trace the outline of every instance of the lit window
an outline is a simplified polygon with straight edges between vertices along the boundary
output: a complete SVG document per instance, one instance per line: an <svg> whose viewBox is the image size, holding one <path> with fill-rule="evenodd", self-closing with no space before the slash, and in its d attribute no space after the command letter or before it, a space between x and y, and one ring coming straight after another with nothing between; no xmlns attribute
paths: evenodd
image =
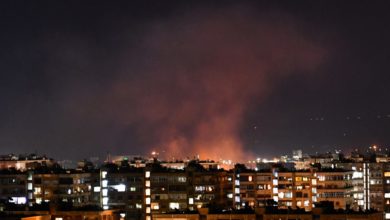
<svg viewBox="0 0 390 220"><path fill-rule="evenodd" d="M146 171L145 174L145 178L150 178L150 171Z"/></svg>
<svg viewBox="0 0 390 220"><path fill-rule="evenodd" d="M230 194L227 194L227 198L233 199L231 198L233 198L233 194L232 193L228 193Z"/></svg>
<svg viewBox="0 0 390 220"><path fill-rule="evenodd" d="M136 187L130 187L130 191L134 192L135 190L136 192Z"/></svg>
<svg viewBox="0 0 390 220"><path fill-rule="evenodd" d="M189 203L190 205L194 204L194 199L193 198L189 198Z"/></svg>
<svg viewBox="0 0 390 220"><path fill-rule="evenodd" d="M151 202L151 198L149 197L148 196L145 200L145 204L149 205Z"/></svg>
<svg viewBox="0 0 390 220"><path fill-rule="evenodd" d="M103 189L102 192L102 196L107 196L108 194L108 190L107 189Z"/></svg>
<svg viewBox="0 0 390 220"><path fill-rule="evenodd" d="M40 194L41 194L41 187L35 187L34 189L34 193L35 195Z"/></svg>
<svg viewBox="0 0 390 220"><path fill-rule="evenodd" d="M254 181L253 180L252 176L248 176L248 181L250 182Z"/></svg>
<svg viewBox="0 0 390 220"><path fill-rule="evenodd" d="M105 179L107 176L107 171L102 171L102 173L101 174L103 179Z"/></svg>
<svg viewBox="0 0 390 220"><path fill-rule="evenodd" d="M10 202L16 204L26 204L27 200L26 197L11 197L11 198Z"/></svg>
<svg viewBox="0 0 390 220"><path fill-rule="evenodd" d="M33 184L32 183L28 183L28 188L27 186L28 190L33 190Z"/></svg>
<svg viewBox="0 0 390 220"><path fill-rule="evenodd" d="M178 177L178 182L186 182L186 177Z"/></svg>
<svg viewBox="0 0 390 220"><path fill-rule="evenodd" d="M148 188L149 189L145 189L145 194L146 196L150 196L151 192L152 191Z"/></svg>
<svg viewBox="0 0 390 220"><path fill-rule="evenodd" d="M37 204L41 204L42 202L42 198L36 198L35 201Z"/></svg>
<svg viewBox="0 0 390 220"><path fill-rule="evenodd" d="M103 180L102 183L102 187L107 187L108 183L108 181L107 180Z"/></svg>
<svg viewBox="0 0 390 220"><path fill-rule="evenodd" d="M170 202L169 204L169 208L172 209L179 209L179 203L175 202Z"/></svg>
<svg viewBox="0 0 390 220"><path fill-rule="evenodd" d="M118 184L120 185L116 185L112 187L117 190L119 192L125 192L126 190L126 185L122 184Z"/></svg>
<svg viewBox="0 0 390 220"><path fill-rule="evenodd" d="M159 208L159 203L153 203L152 202L151 207L153 210L158 210Z"/></svg>
<svg viewBox="0 0 390 220"><path fill-rule="evenodd" d="M100 186L95 186L94 188L94 192L100 192L101 189Z"/></svg>
<svg viewBox="0 0 390 220"><path fill-rule="evenodd" d="M102 201L103 205L107 205L108 203L108 197L104 197L103 199L102 197Z"/></svg>
<svg viewBox="0 0 390 220"><path fill-rule="evenodd" d="M151 180L147 180L146 182L145 180L145 185L146 187L150 187L151 186L150 181Z"/></svg>
<svg viewBox="0 0 390 220"><path fill-rule="evenodd" d="M151 208L150 207L146 207L146 212L147 214L151 213Z"/></svg>
<svg viewBox="0 0 390 220"><path fill-rule="evenodd" d="M142 204L137 203L136 206L137 209L142 209Z"/></svg>

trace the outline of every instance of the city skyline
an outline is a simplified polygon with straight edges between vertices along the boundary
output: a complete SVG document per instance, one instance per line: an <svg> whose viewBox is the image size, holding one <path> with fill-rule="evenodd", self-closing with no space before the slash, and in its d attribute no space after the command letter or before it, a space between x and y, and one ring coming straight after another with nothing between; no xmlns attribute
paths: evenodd
<svg viewBox="0 0 390 220"><path fill-rule="evenodd" d="M78 160L92 156L139 154L146 155L153 151L165 152L173 157L191 157L199 155L204 159L217 159L223 157L239 161L259 156L270 157L291 153L294 148L311 154L338 149L348 152L375 145L384 148L390 147L390 99L389 84L390 31L387 27L389 5L385 2L359 3L351 1L335 2L292 2L212 1L126 2L90 4L86 2L16 2L6 1L0 3L0 48L0 122L0 154L35 152L44 153L53 158Z"/></svg>

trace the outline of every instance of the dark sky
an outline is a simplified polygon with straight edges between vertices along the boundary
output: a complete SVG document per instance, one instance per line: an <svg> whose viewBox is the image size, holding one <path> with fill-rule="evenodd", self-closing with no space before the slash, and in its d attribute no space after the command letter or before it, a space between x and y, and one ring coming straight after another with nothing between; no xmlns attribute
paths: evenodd
<svg viewBox="0 0 390 220"><path fill-rule="evenodd" d="M385 147L390 146L390 27L390 8L386 1L206 1L129 1L125 2L69 1L0 1L0 154L17 153L32 153L45 154L58 159L79 159L94 156L104 157L107 152L114 154L145 154L153 150L165 151L170 156L228 157L271 156L290 154L292 149L302 149L309 154L338 148L348 151L355 148L364 148L374 144Z"/></svg>

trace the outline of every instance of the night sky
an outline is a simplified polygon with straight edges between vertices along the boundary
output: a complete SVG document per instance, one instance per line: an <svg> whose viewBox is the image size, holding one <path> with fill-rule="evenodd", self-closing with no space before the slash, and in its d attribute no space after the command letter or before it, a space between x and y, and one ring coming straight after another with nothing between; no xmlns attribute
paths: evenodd
<svg viewBox="0 0 390 220"><path fill-rule="evenodd" d="M228 1L129 1L125 2L69 1L0 1L0 154L38 153L59 159L80 159L95 156L104 158L108 151L112 155L144 155L155 149L164 157L191 157L198 154L203 158L229 158L240 160L255 156L266 157L288 154L295 148L310 153L341 149L347 152L357 148L363 149L374 144L385 147L390 146L390 8L386 1Z"/></svg>

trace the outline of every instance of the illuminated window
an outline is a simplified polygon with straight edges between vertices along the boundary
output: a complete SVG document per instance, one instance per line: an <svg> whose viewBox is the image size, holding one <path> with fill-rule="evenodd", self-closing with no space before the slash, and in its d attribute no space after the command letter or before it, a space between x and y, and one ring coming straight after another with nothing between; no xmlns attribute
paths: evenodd
<svg viewBox="0 0 390 220"><path fill-rule="evenodd" d="M28 190L33 190L33 184L32 183L28 183L28 188L27 186Z"/></svg>
<svg viewBox="0 0 390 220"><path fill-rule="evenodd" d="M41 204L42 202L42 198L36 198L35 201L37 204Z"/></svg>
<svg viewBox="0 0 390 220"><path fill-rule="evenodd" d="M35 187L34 189L34 193L35 195L40 194L41 194L41 187Z"/></svg>
<svg viewBox="0 0 390 220"><path fill-rule="evenodd" d="M232 199L233 198L233 194L232 193L228 193L227 195L227 199L228 198Z"/></svg>
<svg viewBox="0 0 390 220"><path fill-rule="evenodd" d="M384 172L384 176L386 177L390 177L390 172Z"/></svg>
<svg viewBox="0 0 390 220"><path fill-rule="evenodd" d="M119 192L125 192L126 190L126 185L122 184L118 184L120 185L111 186Z"/></svg>
<svg viewBox="0 0 390 220"><path fill-rule="evenodd" d="M136 191L136 187L130 187L130 191L135 192Z"/></svg>
<svg viewBox="0 0 390 220"><path fill-rule="evenodd" d="M145 200L145 204L149 205L151 202L151 198L149 197L148 196Z"/></svg>
<svg viewBox="0 0 390 220"><path fill-rule="evenodd" d="M107 205L108 203L108 199L109 198L106 197L102 198L102 203L103 205Z"/></svg>
<svg viewBox="0 0 390 220"><path fill-rule="evenodd" d="M312 179L312 185L316 185L317 183L317 179Z"/></svg>
<svg viewBox="0 0 390 220"><path fill-rule="evenodd" d="M145 174L145 178L150 178L150 171L146 171Z"/></svg>
<svg viewBox="0 0 390 220"><path fill-rule="evenodd" d="M107 189L103 189L102 192L102 196L107 196L108 194L108 190Z"/></svg>
<svg viewBox="0 0 390 220"><path fill-rule="evenodd" d="M235 188L235 194L239 194L240 193L240 189L239 188Z"/></svg>
<svg viewBox="0 0 390 220"><path fill-rule="evenodd" d="M385 219L390 219L390 213L385 213Z"/></svg>
<svg viewBox="0 0 390 220"><path fill-rule="evenodd" d="M151 186L150 181L151 180L147 180L146 182L145 180L145 185L146 187L150 187Z"/></svg>
<svg viewBox="0 0 390 220"><path fill-rule="evenodd" d="M150 196L151 192L151 190L149 189L145 189L145 194L146 196Z"/></svg>
<svg viewBox="0 0 390 220"><path fill-rule="evenodd" d="M159 203L151 203L151 208L154 210L158 210L159 208Z"/></svg>
<svg viewBox="0 0 390 220"><path fill-rule="evenodd" d="M190 205L194 204L194 199L193 198L189 198L189 203Z"/></svg>
<svg viewBox="0 0 390 220"><path fill-rule="evenodd" d="M100 186L95 186L94 188L94 192L100 192L101 189Z"/></svg>
<svg viewBox="0 0 390 220"><path fill-rule="evenodd" d="M273 193L276 194L278 193L278 188L273 188Z"/></svg>
<svg viewBox="0 0 390 220"><path fill-rule="evenodd" d="M299 182L297 181L302 181L302 177L297 177L296 176L295 181Z"/></svg>
<svg viewBox="0 0 390 220"><path fill-rule="evenodd" d="M248 176L248 181L250 182L254 181L253 180L252 176Z"/></svg>
<svg viewBox="0 0 390 220"><path fill-rule="evenodd" d="M150 207L146 207L146 212L147 214L151 213L151 208Z"/></svg>
<svg viewBox="0 0 390 220"><path fill-rule="evenodd" d="M137 209L142 209L142 204L137 203L136 206Z"/></svg>
<svg viewBox="0 0 390 220"><path fill-rule="evenodd" d="M107 187L108 183L108 181L107 180L103 180L102 183L102 187Z"/></svg>
<svg viewBox="0 0 390 220"><path fill-rule="evenodd" d="M169 208L172 209L179 209L179 203L175 202L170 202L169 204Z"/></svg>
<svg viewBox="0 0 390 220"><path fill-rule="evenodd" d="M102 173L101 174L103 179L105 179L107 176L107 171L102 171Z"/></svg>
<svg viewBox="0 0 390 220"><path fill-rule="evenodd" d="M19 204L26 204L27 200L26 197L11 197L10 203Z"/></svg>
<svg viewBox="0 0 390 220"><path fill-rule="evenodd" d="M186 182L186 177L178 177L178 182Z"/></svg>

